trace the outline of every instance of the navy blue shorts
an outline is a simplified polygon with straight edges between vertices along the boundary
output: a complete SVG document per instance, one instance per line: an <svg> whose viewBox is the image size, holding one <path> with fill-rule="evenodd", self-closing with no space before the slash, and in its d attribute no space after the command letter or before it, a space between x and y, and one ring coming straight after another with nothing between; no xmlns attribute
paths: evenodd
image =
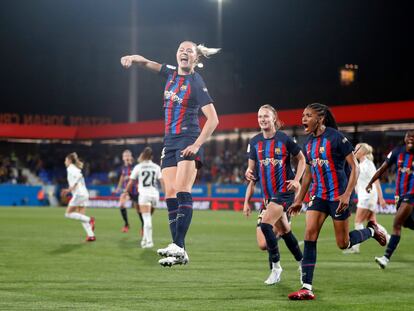
<svg viewBox="0 0 414 311"><path fill-rule="evenodd" d="M344 211L340 214L336 214L336 209L338 208L339 202L340 201L331 201L322 199L317 197L313 197L310 201L307 209L308 211L312 210L322 212L326 214L331 216L333 220L345 220L349 218L351 214L350 212L350 208L349 207Z"/></svg>
<svg viewBox="0 0 414 311"><path fill-rule="evenodd" d="M400 197L395 201L397 201L396 205L396 209L398 210L402 203L406 203L410 205L414 205L414 195L407 195ZM408 228L414 230L414 209L413 209L410 216L404 221L403 227Z"/></svg>
<svg viewBox="0 0 414 311"><path fill-rule="evenodd" d="M199 169L203 166L203 147L200 148L196 155L183 157L180 152L187 147L195 142L197 138L193 137L180 137L175 139L170 139L168 143L166 143L162 151L161 158L161 168L164 168L177 166L177 163L184 160L194 160L196 164L196 168Z"/></svg>
<svg viewBox="0 0 414 311"><path fill-rule="evenodd" d="M282 206L285 213L287 210L293 202L294 200L294 194L293 192L291 193L287 193L279 194L277 197L265 200L265 203L261 209L257 220L257 226L259 227L261 223L263 216L263 214L266 209L266 205L272 202ZM289 222L290 220L290 215L287 215L287 218Z"/></svg>
<svg viewBox="0 0 414 311"><path fill-rule="evenodd" d="M138 194L134 194L130 192L128 192L128 194L132 202L133 201L134 203L138 203Z"/></svg>

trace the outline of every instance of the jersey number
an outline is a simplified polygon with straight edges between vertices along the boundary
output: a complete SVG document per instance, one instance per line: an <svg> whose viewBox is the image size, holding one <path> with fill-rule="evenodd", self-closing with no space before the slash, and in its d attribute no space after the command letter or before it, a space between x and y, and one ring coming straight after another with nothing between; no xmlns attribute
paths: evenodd
<svg viewBox="0 0 414 311"><path fill-rule="evenodd" d="M152 186L155 187L155 173L153 170L152 172L148 171L145 171L141 174L143 174L143 186L146 187Z"/></svg>

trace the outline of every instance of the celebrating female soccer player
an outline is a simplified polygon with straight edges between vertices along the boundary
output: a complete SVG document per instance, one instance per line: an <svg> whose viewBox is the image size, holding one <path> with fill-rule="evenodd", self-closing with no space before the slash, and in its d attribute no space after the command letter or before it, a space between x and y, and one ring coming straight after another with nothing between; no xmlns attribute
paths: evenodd
<svg viewBox="0 0 414 311"><path fill-rule="evenodd" d="M147 69L161 74L167 80L164 92L165 127L164 148L162 154L162 175L166 189L166 201L168 210L170 229L173 241L168 247L157 251L162 256L167 256L158 262L163 266L170 266L178 264L184 264L188 262L188 258L185 248L185 237L192 219L192 202L191 189L196 177L197 169L201 167L203 152L202 145L211 135L218 124L218 118L211 98L201 76L194 70L202 56L207 57L218 52L220 49L211 49L201 45L197 45L190 41L184 41L179 46L176 55L178 67L158 63L147 59L139 55L123 56L120 63L127 68L135 63ZM200 132L198 116L200 107L207 120L203 128Z"/></svg>
<svg viewBox="0 0 414 311"><path fill-rule="evenodd" d="M131 200L133 206L137 211L140 218L142 227L143 227L143 221L142 216L137 206L138 202L138 189L135 183L130 189L127 194L121 195L119 200L120 208L121 215L124 221L124 225L121 232L127 233L129 230L129 225L126 206L125 205L128 200ZM123 151L122 155L122 159L124 163L121 169L121 173L116 191L118 194L121 190L125 190L132 170L134 166L133 164L134 160L131 151L127 149Z"/></svg>
<svg viewBox="0 0 414 311"><path fill-rule="evenodd" d="M383 209L386 205L379 181L375 181L375 188L369 194L365 189L372 177L376 171L375 165L373 162L373 148L366 143L359 143L356 147L355 157L359 162L360 173L357 181L356 190L358 198L357 208L355 218L355 229L360 230L364 228L364 221L376 221L375 211L376 207L378 201L380 205ZM343 251L346 254L360 253L360 245L356 244L350 248ZM381 230L388 236L385 229L381 225L377 223Z"/></svg>
<svg viewBox="0 0 414 311"><path fill-rule="evenodd" d="M335 119L327 106L314 102L306 107L302 116L302 122L306 133L310 134L304 145L304 149L307 163L301 189L293 204L288 208L288 213L295 214L300 212L305 195L311 185L309 206L306 213L306 223L304 243L304 256L302 262L302 289L289 295L289 299L296 300L310 300L315 298L312 289L313 274L316 262L316 244L319 233L324 222L328 215L332 217L338 248L345 249L366 240L372 236L382 245L386 244L385 236L375 223L370 221L365 229L349 232L348 221L350 214L348 207L351 194L356 184L359 172L357 161L353 153L353 148L350 142L338 131ZM350 176L348 181L344 169L345 160L351 168Z"/></svg>
<svg viewBox="0 0 414 311"><path fill-rule="evenodd" d="M258 176L265 202L265 211L261 215L260 230L257 230L257 238L260 243L264 235L271 265L271 272L264 284L272 285L279 282L281 277L282 269L280 265L280 257L277 240L274 227L281 231L281 236L297 261L302 261L302 255L297 241L290 228L284 209L290 206L294 199L294 194L300 187L300 179L303 173L305 166L305 158L298 145L284 133L279 130L280 125L276 111L271 105L263 105L258 112L258 122L261 129L261 133L253 137L250 141L248 150L249 154L248 168L246 172L246 177L251 183L247 189L244 213L247 215L251 212L246 204L251 195L252 184L257 181L255 176ZM298 161L298 165L295 176L292 171L290 163L290 155L294 156Z"/></svg>
<svg viewBox="0 0 414 311"><path fill-rule="evenodd" d="M365 189L370 193L373 184L388 168L394 164L396 165L397 175L396 183L395 200L397 212L394 218L393 228L393 232L387 246L384 256L380 257L375 257L375 260L383 270L387 265L400 240L402 226L414 230L414 130L409 130L405 136L405 146L398 146L389 153L385 161L374 175Z"/></svg>
<svg viewBox="0 0 414 311"><path fill-rule="evenodd" d="M87 238L86 241L91 242L96 240L94 232L95 219L92 217L85 216L85 209L88 203L89 197L81 171L83 164L79 159L77 153L71 153L65 157L65 165L67 168L67 176L69 188L62 190L62 194L65 195L72 192L72 197L66 210L65 217L81 221L83 227L87 234Z"/></svg>
<svg viewBox="0 0 414 311"><path fill-rule="evenodd" d="M138 186L140 191L139 200L139 209L144 221L144 225L143 236L141 242L141 248L153 248L152 227L152 218L151 213L153 208L158 205L159 197L159 192L157 188L157 179L162 183L160 167L152 161L152 150L150 147L146 147L140 155L138 160L139 164L135 166L129 178L130 178L123 195L127 195L131 187L138 179Z"/></svg>

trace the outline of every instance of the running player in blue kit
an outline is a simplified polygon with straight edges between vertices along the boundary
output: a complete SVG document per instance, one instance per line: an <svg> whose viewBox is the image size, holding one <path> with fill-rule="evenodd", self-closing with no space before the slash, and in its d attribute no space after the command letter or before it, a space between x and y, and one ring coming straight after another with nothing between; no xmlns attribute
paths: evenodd
<svg viewBox="0 0 414 311"><path fill-rule="evenodd" d="M141 221L141 230L142 232L143 222L141 213L139 212L138 203L138 189L137 184L135 181L132 186L128 192L126 196L121 196L119 200L121 216L123 217L124 225L121 231L125 233L129 232L129 225L127 211L125 204L129 200L131 201L132 205L137 211L139 217ZM126 187L129 180L129 177L134 167L134 159L130 150L127 149L122 152L122 159L124 163L120 170L120 176L117 188L115 193L120 193L127 188Z"/></svg>
<svg viewBox="0 0 414 311"><path fill-rule="evenodd" d="M397 178L396 180L395 201L397 212L394 218L393 228L393 232L387 246L384 256L380 257L375 257L375 260L379 266L384 270L387 265L391 257L398 245L400 240L402 227L405 227L414 230L414 130L411 130L406 133L404 141L406 146L398 146L389 153L385 161L377 171L367 185L366 190L370 192L374 183L390 166L395 165Z"/></svg>
<svg viewBox="0 0 414 311"><path fill-rule="evenodd" d="M307 163L301 189L293 204L288 209L289 214L298 214L302 207L302 203L310 186L310 200L306 215L306 224L304 242L304 256L302 262L302 288L298 291L289 294L288 298L292 300L310 300L315 299L312 289L313 274L316 263L317 245L317 240L324 221L328 216L332 216L337 246L341 249L346 249L373 237L383 246L387 243L385 235L374 222L370 221L365 229L349 231L348 217L350 216L349 203L352 192L356 184L359 172L358 164L353 152L353 146L342 133L338 131L335 119L328 107L317 102L306 106L302 116L302 123L306 133L310 134L304 145L304 150ZM349 181L344 169L346 162L350 168Z"/></svg>
<svg viewBox="0 0 414 311"><path fill-rule="evenodd" d="M300 180L303 174L305 167L305 158L299 146L290 138L280 130L280 122L277 116L276 110L270 105L263 105L258 112L258 122L262 132L251 139L248 150L249 154L248 167L246 171L246 178L251 182L258 182L260 183L265 204L264 210L261 214L261 218L259 226L261 232L257 232L258 238L260 233L266 239L266 247L269 254L269 261L271 264L271 272L264 284L270 285L278 283L281 278L281 274L283 270L280 264L280 255L275 230L281 233L281 238L283 238L288 248L294 256L296 260L300 263L303 257L297 240L292 232L285 213L287 209L293 202L295 194L300 188ZM291 154L298 162L296 174L293 173L291 166Z"/></svg>
<svg viewBox="0 0 414 311"><path fill-rule="evenodd" d="M127 69L134 63L159 74L166 79L164 94L165 130L164 147L161 158L162 177L165 184L165 192L172 242L167 248L157 250L159 255L166 257L158 261L163 266L169 266L188 263L189 259L185 247L185 237L190 225L192 217L192 201L191 190L196 177L197 171L202 165L203 157L203 150L202 146L211 135L218 124L218 118L211 98L202 77L195 71L195 67L200 63L200 58L209 56L217 53L220 49L213 49L184 40L179 46L176 55L178 67L158 63L147 59L139 55L129 55L121 58L121 64ZM198 114L200 109L207 119L201 131L199 125Z"/></svg>

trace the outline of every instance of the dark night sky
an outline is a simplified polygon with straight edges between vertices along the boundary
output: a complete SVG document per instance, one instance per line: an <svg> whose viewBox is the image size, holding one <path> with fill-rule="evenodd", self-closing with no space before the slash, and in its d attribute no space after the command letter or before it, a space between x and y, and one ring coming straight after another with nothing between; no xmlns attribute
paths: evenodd
<svg viewBox="0 0 414 311"><path fill-rule="evenodd" d="M223 14L222 53L206 61L202 74L214 99L219 113L251 112L264 103L270 103L281 109L302 107L314 100L331 105L414 99L411 73L414 69L413 50L409 47L413 32L413 15L407 3L400 2L365 0L332 1L258 0L223 0ZM130 51L130 0L10 0L2 2L0 14L0 87L0 112L109 116L116 122L127 122L129 73L120 66L119 59L122 55L138 52L153 60L175 64L175 52L180 42L189 39L214 47L218 46L217 23L217 0L138 0L138 51ZM148 72L140 71L138 87L139 101L139 119L160 119L162 115L162 90L164 82L161 78ZM355 63L360 66L358 81L353 87L344 88L338 84L338 68L346 63Z"/></svg>

